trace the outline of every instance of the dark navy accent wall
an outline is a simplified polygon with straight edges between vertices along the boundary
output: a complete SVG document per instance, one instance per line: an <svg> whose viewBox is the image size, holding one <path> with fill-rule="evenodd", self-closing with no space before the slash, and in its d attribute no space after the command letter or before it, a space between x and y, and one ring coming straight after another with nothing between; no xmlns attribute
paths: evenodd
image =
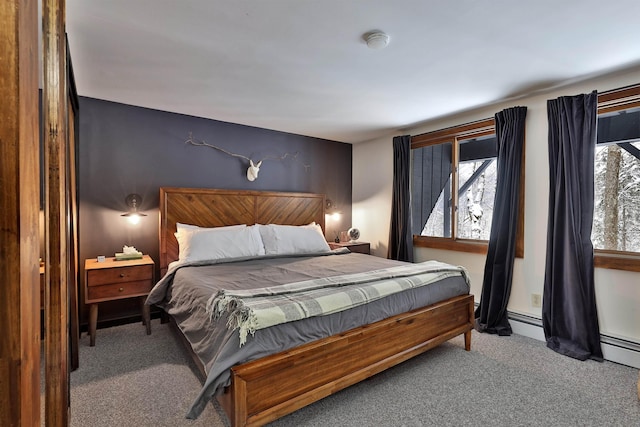
<svg viewBox="0 0 640 427"><path fill-rule="evenodd" d="M113 256L114 252L120 252L125 244L134 246L158 261L158 221L159 188L163 186L305 192L324 193L337 204L342 212L342 218L338 224L327 222L327 237L332 238L334 228L346 230L351 226L352 146L348 144L224 122L121 104L80 96L79 168L78 173L79 195L79 254L81 260L99 255ZM286 153L298 153L298 160L264 160L257 181L250 182L246 178L247 162L208 147L198 147L183 143L191 132L196 139L257 160L270 156L279 157ZM131 225L121 214L128 210L124 200L129 193L137 193L143 196L141 211L147 214L138 225ZM311 165L307 171L303 164Z"/></svg>

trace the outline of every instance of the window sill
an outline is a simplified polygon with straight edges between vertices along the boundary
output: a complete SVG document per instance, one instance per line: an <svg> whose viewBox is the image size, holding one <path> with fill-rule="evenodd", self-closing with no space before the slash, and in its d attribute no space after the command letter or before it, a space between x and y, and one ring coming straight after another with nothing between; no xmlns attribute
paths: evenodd
<svg viewBox="0 0 640 427"><path fill-rule="evenodd" d="M640 272L640 254L627 254L613 253L595 250L594 253L594 267L599 268L622 270L636 272Z"/></svg>
<svg viewBox="0 0 640 427"><path fill-rule="evenodd" d="M413 238L413 243L415 247L421 247L456 251L483 254L487 254L488 247L488 243L485 241L459 240L455 240L447 238L430 237L414 235Z"/></svg>
<svg viewBox="0 0 640 427"><path fill-rule="evenodd" d="M486 254L488 253L488 241L460 240L455 240L448 238L431 237L425 236L413 235L413 243L414 247L423 247L427 248L440 249L471 253ZM516 243L516 249L515 258L524 258L524 250L522 242L519 237Z"/></svg>

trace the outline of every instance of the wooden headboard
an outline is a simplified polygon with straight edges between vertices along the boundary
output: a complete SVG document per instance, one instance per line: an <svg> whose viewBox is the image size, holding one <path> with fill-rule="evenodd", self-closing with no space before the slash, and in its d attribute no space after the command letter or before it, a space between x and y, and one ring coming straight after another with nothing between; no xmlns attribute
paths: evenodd
<svg viewBox="0 0 640 427"><path fill-rule="evenodd" d="M308 193L266 192L259 191L182 188L173 188L161 187L160 192L160 269L164 275L169 263L178 259L178 245L175 235L177 222L207 227L214 227L241 224L269 224L304 225L315 221L325 230L325 195Z"/></svg>

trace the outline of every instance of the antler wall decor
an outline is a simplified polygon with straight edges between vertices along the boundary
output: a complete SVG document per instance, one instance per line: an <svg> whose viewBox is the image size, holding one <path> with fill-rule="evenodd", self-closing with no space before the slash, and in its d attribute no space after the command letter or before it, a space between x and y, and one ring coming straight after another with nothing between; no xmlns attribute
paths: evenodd
<svg viewBox="0 0 640 427"><path fill-rule="evenodd" d="M248 160L249 164L247 171L247 178L249 181L253 181L257 179L260 168L264 160L278 160L282 161L290 157L304 166L306 172L311 166L302 162L297 158L298 154L297 152L293 153L286 153L281 156L267 156L255 163L252 159L246 156L228 151L220 147L215 146L204 141L194 139L191 133L189 133L188 139L184 142L196 146L205 146L222 152L228 155Z"/></svg>

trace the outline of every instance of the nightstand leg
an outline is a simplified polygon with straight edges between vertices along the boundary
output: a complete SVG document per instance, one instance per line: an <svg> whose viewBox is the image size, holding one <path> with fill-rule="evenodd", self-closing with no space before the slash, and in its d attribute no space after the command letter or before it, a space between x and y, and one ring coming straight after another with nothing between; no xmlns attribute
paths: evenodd
<svg viewBox="0 0 640 427"><path fill-rule="evenodd" d="M145 304L146 296L140 298L141 303L142 307L142 311L143 323L146 327L146 334L149 335L151 334L150 312L150 306Z"/></svg>
<svg viewBox="0 0 640 427"><path fill-rule="evenodd" d="M98 313L98 304L91 304L90 307L89 324L90 346L95 346L96 332L97 319Z"/></svg>

